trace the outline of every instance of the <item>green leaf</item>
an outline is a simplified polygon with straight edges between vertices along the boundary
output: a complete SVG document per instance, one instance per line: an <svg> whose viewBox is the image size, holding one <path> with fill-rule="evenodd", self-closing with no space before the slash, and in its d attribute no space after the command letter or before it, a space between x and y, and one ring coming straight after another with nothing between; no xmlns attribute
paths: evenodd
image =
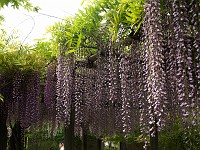
<svg viewBox="0 0 200 150"><path fill-rule="evenodd" d="M76 52L76 50L72 49L70 50L69 50L65 53L66 55Z"/></svg>
<svg viewBox="0 0 200 150"><path fill-rule="evenodd" d="M79 35L77 42L76 48L77 46L77 48L81 46L80 45L82 41L82 36L83 38L82 31Z"/></svg>
<svg viewBox="0 0 200 150"><path fill-rule="evenodd" d="M4 99L4 98L2 94L0 94L0 101L2 101L3 103Z"/></svg>

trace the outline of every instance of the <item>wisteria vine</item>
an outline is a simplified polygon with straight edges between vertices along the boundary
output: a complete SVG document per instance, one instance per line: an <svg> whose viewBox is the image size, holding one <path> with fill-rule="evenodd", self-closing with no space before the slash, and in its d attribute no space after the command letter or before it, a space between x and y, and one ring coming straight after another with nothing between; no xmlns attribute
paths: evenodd
<svg viewBox="0 0 200 150"><path fill-rule="evenodd" d="M111 42L99 46L97 53L97 60L94 62L96 67L89 65L80 65L76 64L74 54L68 54L66 57L65 51L61 51L56 63L52 63L47 67L47 71L44 89L44 100L39 107L40 87L40 74L36 72L25 73L20 71L15 74L9 87L12 94L8 103L4 104L0 103L0 108L5 105L9 115L9 121L15 120L20 121L21 127L28 128L33 122L37 122L39 114L45 106L46 111L53 116L45 119L55 122L55 118L59 123L68 126L70 122L71 108L75 107L75 132L80 135L83 128L89 131L98 137L120 134L125 135L134 134L134 131L139 129L147 147L147 136L154 137L155 133L167 128L172 129L176 119L180 120L182 127L189 129L199 125L200 105L200 34L199 30L200 14L200 3L194 0L187 1L183 0L168 0L161 3L159 0L146 0L144 9L145 15L141 31L143 36L138 40L133 39L131 45L124 45L120 43ZM75 56L83 61L82 54L85 52L80 51ZM4 112L1 110L0 114L2 119Z"/></svg>

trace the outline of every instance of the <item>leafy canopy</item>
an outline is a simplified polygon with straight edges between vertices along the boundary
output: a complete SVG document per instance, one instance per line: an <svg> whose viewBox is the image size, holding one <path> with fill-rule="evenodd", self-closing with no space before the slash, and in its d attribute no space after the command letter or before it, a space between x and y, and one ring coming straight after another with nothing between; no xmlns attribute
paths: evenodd
<svg viewBox="0 0 200 150"><path fill-rule="evenodd" d="M84 9L80 10L76 13L74 17L70 17L66 18L62 21L55 24L49 28L48 32L50 32L52 36L51 40L58 44L57 48L61 47L65 47L63 51L67 51L67 54L72 52L79 51L83 51L83 57L90 55L96 52L99 45L100 41L106 43L111 37L114 42L116 42L126 38L131 33L137 33L142 23L144 15L144 10L143 6L144 4L144 0L93 0L87 1L83 1Z"/></svg>
<svg viewBox="0 0 200 150"><path fill-rule="evenodd" d="M45 71L45 67L51 60L55 55L52 50L53 46L48 42L42 41L44 42L39 42L35 45L34 46L26 45L22 45L15 34L14 32L12 36L7 36L6 30L2 29L0 31L0 74L10 73L12 74L18 71L38 71L43 72Z"/></svg>
<svg viewBox="0 0 200 150"><path fill-rule="evenodd" d="M16 40L16 37L11 38L7 38L6 31L2 29L0 39L0 71L3 72L10 70L40 70L44 69L46 65L52 61L59 53L59 51L66 51L67 54L75 52L77 53L81 53L81 58L76 59L82 59L96 53L98 49L100 43L106 43L111 39L115 42L125 38L132 32L136 33L141 24L143 20L144 12L143 8L144 2L143 0L92 0L90 1L83 1L84 8L76 13L74 17L68 17L63 19L63 21L55 23L55 24L47 30L52 34L52 38L48 41L43 40L38 40L36 45L32 46L25 45L21 45L19 41ZM4 0L0 2L1 7L8 5L10 3L13 7L18 8L21 6L31 6L28 0L10 0L8 1Z"/></svg>

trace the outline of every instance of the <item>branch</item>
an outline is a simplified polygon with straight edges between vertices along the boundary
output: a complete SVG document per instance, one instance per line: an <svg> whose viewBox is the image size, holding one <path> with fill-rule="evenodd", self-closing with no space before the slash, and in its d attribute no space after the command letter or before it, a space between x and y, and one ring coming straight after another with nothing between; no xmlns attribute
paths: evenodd
<svg viewBox="0 0 200 150"><path fill-rule="evenodd" d="M94 63L98 58L98 54L95 54L90 56L86 59L81 61L76 61L75 65L76 63L76 68L79 67L85 67L92 68L96 68L96 65Z"/></svg>

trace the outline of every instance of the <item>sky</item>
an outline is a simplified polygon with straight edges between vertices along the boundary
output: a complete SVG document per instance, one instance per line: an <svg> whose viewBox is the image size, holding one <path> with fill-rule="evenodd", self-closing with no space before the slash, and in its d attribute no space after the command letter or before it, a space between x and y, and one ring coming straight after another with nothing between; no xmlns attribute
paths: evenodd
<svg viewBox="0 0 200 150"><path fill-rule="evenodd" d="M14 30L17 30L20 37L23 43L33 43L34 39L46 37L44 36L47 27L53 25L55 22L62 21L62 17L63 18L67 16L73 16L77 11L77 10L81 8L81 4L82 0L30 0L30 1L33 5L34 6L39 6L40 8L39 13L31 12L29 12L23 9L22 8L18 10L14 9L11 7L4 7L6 8L0 10L0 14L4 15L5 20L4 24L8 32L8 34L12 34Z"/></svg>

